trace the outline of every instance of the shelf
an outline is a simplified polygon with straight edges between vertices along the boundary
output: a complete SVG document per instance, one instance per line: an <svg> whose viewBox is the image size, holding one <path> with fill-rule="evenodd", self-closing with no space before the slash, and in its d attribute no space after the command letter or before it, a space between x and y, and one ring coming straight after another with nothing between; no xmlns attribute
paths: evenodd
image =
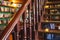
<svg viewBox="0 0 60 40"><path fill-rule="evenodd" d="M10 8L14 8L16 7L4 5L0 5L0 7L6 7Z"/></svg>
<svg viewBox="0 0 60 40"><path fill-rule="evenodd" d="M57 2L55 1L60 1L60 0L46 0L50 2L50 1L53 2L51 1Z"/></svg>
<svg viewBox="0 0 60 40"><path fill-rule="evenodd" d="M60 16L60 14L44 14L45 17L45 15L48 16Z"/></svg>
<svg viewBox="0 0 60 40"><path fill-rule="evenodd" d="M60 7L56 8L58 7L53 7L55 8L44 8L49 10L56 9L60 9Z"/></svg>
<svg viewBox="0 0 60 40"><path fill-rule="evenodd" d="M60 21L44 21L41 23L60 23Z"/></svg>
<svg viewBox="0 0 60 40"><path fill-rule="evenodd" d="M55 5L60 4L60 1L56 2L46 2L46 5Z"/></svg>
<svg viewBox="0 0 60 40"><path fill-rule="evenodd" d="M48 18L44 18L44 20L50 20L54 21L52 20L59 21L60 21L60 19L56 18L50 18L52 19Z"/></svg>
<svg viewBox="0 0 60 40"><path fill-rule="evenodd" d="M0 27L8 26L7 25L5 22L4 24L0 24Z"/></svg>
<svg viewBox="0 0 60 40"><path fill-rule="evenodd" d="M0 12L0 14L11 14L13 12Z"/></svg>
<svg viewBox="0 0 60 40"><path fill-rule="evenodd" d="M9 17L5 18L0 18L0 20L7 20L11 18L12 17Z"/></svg>
<svg viewBox="0 0 60 40"><path fill-rule="evenodd" d="M42 30L40 30L37 32L48 33L60 34L60 30L50 30L47 32L46 31L41 29Z"/></svg>
<svg viewBox="0 0 60 40"><path fill-rule="evenodd" d="M0 24L0 30L3 31L5 29L8 24L4 23L5 24Z"/></svg>

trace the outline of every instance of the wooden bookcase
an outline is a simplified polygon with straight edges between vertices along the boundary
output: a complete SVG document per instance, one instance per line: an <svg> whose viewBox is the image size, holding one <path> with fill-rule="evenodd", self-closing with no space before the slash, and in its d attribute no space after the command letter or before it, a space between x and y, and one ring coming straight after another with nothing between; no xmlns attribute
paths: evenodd
<svg viewBox="0 0 60 40"><path fill-rule="evenodd" d="M55 2L51 1L53 2L46 2L45 7L44 5L44 9L45 13L41 14L43 15L43 18L42 21L43 19L42 23L45 24L43 23L47 24L45 23L52 24L50 23L54 24L55 28L56 26L55 30L57 27L59 30L60 22L60 1ZM46 26L47 26L47 25L46 24Z"/></svg>
<svg viewBox="0 0 60 40"><path fill-rule="evenodd" d="M52 40L52 37L53 39L53 40L56 39L55 40L59 40L58 36L60 37L60 34L58 34L58 31L60 31L60 1L56 0L55 1L53 0L49 0L45 3L44 8L44 13L42 13L41 20L41 25L42 31L39 31L44 33L41 33L45 35L43 35L45 39L47 40L48 35L50 34L51 38L51 40ZM49 30L47 32L44 30L48 28ZM53 34L55 38L54 39L52 36ZM47 38L45 38L45 37L46 37ZM57 38L58 38L58 39L57 39Z"/></svg>
<svg viewBox="0 0 60 40"><path fill-rule="evenodd" d="M0 30L4 30L10 21L13 16L14 12L16 12L16 10L17 8L10 6L4 2L4 3L0 2ZM5 3L5 4L4 3Z"/></svg>

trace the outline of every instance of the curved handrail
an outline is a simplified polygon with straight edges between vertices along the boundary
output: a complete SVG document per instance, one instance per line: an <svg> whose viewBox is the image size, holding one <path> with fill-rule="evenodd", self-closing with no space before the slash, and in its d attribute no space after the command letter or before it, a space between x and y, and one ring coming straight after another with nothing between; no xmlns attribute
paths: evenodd
<svg viewBox="0 0 60 40"><path fill-rule="evenodd" d="M7 26L6 28L2 33L0 37L0 40L6 40L9 35L14 28L18 21L21 15L22 15L26 8L29 4L31 1L32 0L26 0L26 1L22 6L17 12L14 16L11 21Z"/></svg>

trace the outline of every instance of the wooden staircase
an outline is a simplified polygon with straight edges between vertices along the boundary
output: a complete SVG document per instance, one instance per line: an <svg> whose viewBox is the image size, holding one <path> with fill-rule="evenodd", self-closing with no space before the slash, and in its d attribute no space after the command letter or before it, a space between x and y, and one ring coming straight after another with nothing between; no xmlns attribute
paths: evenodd
<svg viewBox="0 0 60 40"><path fill-rule="evenodd" d="M41 11L43 8L45 0L26 0L26 2L22 3L22 5L21 8L19 7L19 10L18 11L16 11L16 8L10 7L10 6L0 5L3 6L5 8L5 7L8 7L9 9L12 8L12 9L15 9L13 13L12 10L9 11L8 12L3 11L3 14L5 14L3 15L3 19L1 18L1 20L5 21L5 20L7 21L8 20L8 22L6 22L6 27L3 29L3 32L1 33L0 40L45 40L42 38L39 39L40 36L39 36L38 31L39 28L41 27L39 26L40 24L39 23L40 23ZM6 15L9 15L7 19L4 15L6 14ZM2 11L1 14L2 14ZM10 15L10 14L12 14ZM20 17L22 17L20 18ZM11 16L11 17L10 16ZM10 18L9 17L10 17ZM21 19L21 20L20 20ZM4 26L5 26L5 25Z"/></svg>

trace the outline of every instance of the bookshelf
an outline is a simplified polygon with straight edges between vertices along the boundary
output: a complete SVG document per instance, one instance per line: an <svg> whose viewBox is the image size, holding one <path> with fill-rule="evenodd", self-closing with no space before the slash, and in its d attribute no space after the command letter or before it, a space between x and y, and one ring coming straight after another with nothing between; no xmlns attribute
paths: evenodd
<svg viewBox="0 0 60 40"><path fill-rule="evenodd" d="M60 24L60 1L55 2L57 1L53 2L55 1L47 1L44 7L45 13L41 15L43 15L43 17L42 21L43 19L42 24L45 23L46 24L47 23L51 24L52 23L56 25L59 24L59 26L60 26L59 22ZM59 27L58 26L54 26L57 27L58 27L59 30ZM57 28L55 28L55 29L56 29Z"/></svg>
<svg viewBox="0 0 60 40"><path fill-rule="evenodd" d="M21 6L21 4L17 4L16 3L17 7L13 6L12 5L11 3L7 1L3 1L3 4L0 0L0 30L3 31L11 20L12 16L13 18L14 13L16 13Z"/></svg>
<svg viewBox="0 0 60 40"><path fill-rule="evenodd" d="M46 37L50 37L51 37L51 40L59 40L60 39L56 39L58 38L58 34L57 36L58 33L60 38L59 30L60 32L60 1L56 0L55 1L53 0L49 0L45 3L44 8L44 12L41 17L42 17L41 21L42 19L41 24L41 28L43 29L39 31L42 32L43 32L45 38L46 36L45 40L46 39L47 40L50 39ZM45 30L47 27L49 30L47 33ZM55 36L57 38L55 39L54 39ZM50 35L51 36L49 36L49 35ZM52 36L53 34L53 37Z"/></svg>

